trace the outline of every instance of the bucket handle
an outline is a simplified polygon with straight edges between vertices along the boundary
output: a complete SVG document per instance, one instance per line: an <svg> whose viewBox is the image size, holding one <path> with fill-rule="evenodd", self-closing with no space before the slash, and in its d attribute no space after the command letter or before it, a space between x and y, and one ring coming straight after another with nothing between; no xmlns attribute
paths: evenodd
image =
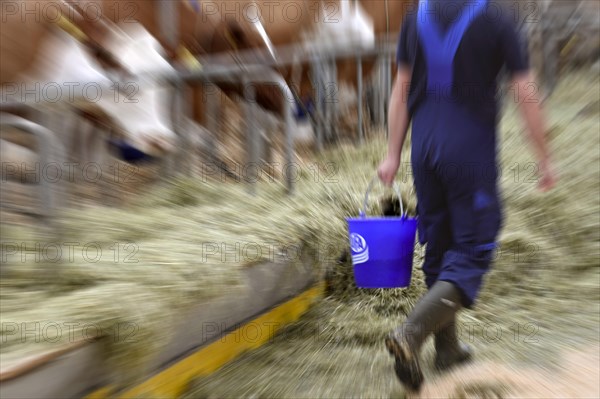
<svg viewBox="0 0 600 399"><path fill-rule="evenodd" d="M368 197L371 190L375 182L380 179L376 176L370 181L366 191L362 210L359 210L359 214L362 218L366 216L366 212L368 201ZM406 212L403 207L403 204L399 185L395 181L393 184L393 188L397 195L399 199L400 207L400 214L402 218L406 218Z"/></svg>

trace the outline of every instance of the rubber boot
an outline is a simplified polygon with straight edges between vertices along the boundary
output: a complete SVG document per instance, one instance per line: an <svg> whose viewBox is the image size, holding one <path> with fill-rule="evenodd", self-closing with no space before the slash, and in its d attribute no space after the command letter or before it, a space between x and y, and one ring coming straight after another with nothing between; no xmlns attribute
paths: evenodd
<svg viewBox="0 0 600 399"><path fill-rule="evenodd" d="M439 281L433 285L429 291L417 304L407 319L399 328L388 335L385 341L386 346L391 355L395 358L395 371L399 380L408 390L419 391L423 382L423 376L419 362L419 353L422 345L429 334L437 332L454 321L456 312L461 308L461 301L460 292L451 282Z"/></svg>
<svg viewBox="0 0 600 399"><path fill-rule="evenodd" d="M438 371L446 371L459 364L469 361L472 357L472 349L467 345L459 341L456 335L456 327L454 319L451 323L444 327L434 334L434 341L436 353L435 362L435 366Z"/></svg>

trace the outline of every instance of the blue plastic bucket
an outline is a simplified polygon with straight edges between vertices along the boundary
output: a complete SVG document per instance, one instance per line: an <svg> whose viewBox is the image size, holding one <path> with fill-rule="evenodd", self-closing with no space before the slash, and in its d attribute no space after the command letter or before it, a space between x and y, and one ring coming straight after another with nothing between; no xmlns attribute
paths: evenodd
<svg viewBox="0 0 600 399"><path fill-rule="evenodd" d="M393 185L400 200L401 212L401 217L367 217L365 213L369 192L375 180L374 178L369 185L365 197L363 207L358 218L348 218L349 238L356 285L361 288L400 288L410 286L417 222L417 218L409 218L403 210L402 203L398 187Z"/></svg>

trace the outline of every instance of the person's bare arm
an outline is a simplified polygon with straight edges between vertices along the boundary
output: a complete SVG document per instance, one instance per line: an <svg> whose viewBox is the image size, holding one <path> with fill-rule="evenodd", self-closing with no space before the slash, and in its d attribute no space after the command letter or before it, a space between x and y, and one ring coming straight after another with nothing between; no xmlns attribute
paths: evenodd
<svg viewBox="0 0 600 399"><path fill-rule="evenodd" d="M407 102L411 76L411 72L409 67L400 65L397 74L392 90L388 112L388 126L389 136L387 157L380 165L378 169L378 175L382 182L388 186L392 184L399 167L401 159L401 153L408 128L409 122L409 118Z"/></svg>
<svg viewBox="0 0 600 399"><path fill-rule="evenodd" d="M551 166L550 155L546 138L546 129L538 96L534 79L531 73L526 72L515 75L512 83L517 95L516 95L521 113L526 125L526 130L528 138L532 145L539 162L540 174L540 188L544 191L551 189L555 183L555 177Z"/></svg>

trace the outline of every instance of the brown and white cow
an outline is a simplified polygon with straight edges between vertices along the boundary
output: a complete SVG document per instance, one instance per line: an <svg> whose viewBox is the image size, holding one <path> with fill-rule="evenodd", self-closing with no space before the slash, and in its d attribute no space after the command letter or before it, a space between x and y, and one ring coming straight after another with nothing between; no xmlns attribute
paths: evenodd
<svg viewBox="0 0 600 399"><path fill-rule="evenodd" d="M10 68L3 69L2 84L4 102L31 102L43 104L69 105L91 114L99 111L113 126L115 133L149 155L159 157L173 151L177 138L170 126L169 98L164 88L152 80L152 73L168 73L172 68L165 58L159 43L138 24L128 24L128 31L108 28L100 21L94 21L93 28L82 29L81 32L102 32L97 37L85 36L86 41L101 42L109 47L102 49L112 55L121 67L127 69L129 80L115 85L107 76L107 71L72 34L67 34L54 23L40 16L39 20L30 21L18 14L9 16L3 24L2 60L13 58ZM34 38L39 38L33 46L24 43L26 54L16 58L20 62L14 62L15 54L19 53L14 43L24 42L15 37L25 26ZM147 76L143 82L134 77L139 74ZM14 33L11 38L6 31ZM56 95L57 90L62 92Z"/></svg>
<svg viewBox="0 0 600 399"><path fill-rule="evenodd" d="M63 18L57 23L41 18L22 19L22 15L7 15L3 22L1 58L4 64L1 89L3 108L7 109L7 103L23 103L33 106L28 108L17 107L16 114L30 117L29 108L45 110L44 114L52 116L38 121L53 130L66 153L56 158L64 168L62 175L68 179L73 175L69 161L77 163L81 169L93 165L93 173L106 167L114 168L116 160L108 151L107 140L110 136L113 146L117 146L121 159L162 159L175 152L179 139L172 128L170 104L171 99L167 86L153 79L153 73L167 74L172 68L165 58L160 44L139 25L129 25L127 30L103 27L86 27L65 22ZM30 150L41 150L34 141L12 129L2 128L2 165L15 164L32 171L31 165L40 161ZM18 37L24 27L36 41L27 42ZM112 74L112 68L118 65L126 74ZM12 177L24 181L22 173L12 173ZM109 77L123 79L116 85ZM19 54L18 43L23 43L23 51ZM108 48L100 47L99 43L107 44ZM96 36L88 36L88 33L100 33ZM103 188L96 184L95 191Z"/></svg>
<svg viewBox="0 0 600 399"><path fill-rule="evenodd" d="M338 83L337 92L355 90L357 78L357 66L353 50L359 47L366 48L371 46L375 37L395 37L399 29L401 20L413 2L412 0L376 1L284 1L276 2L245 0L225 4L221 2L203 2L203 10L218 23L210 41L201 42L208 49L207 53L220 53L227 52L231 54L230 62L235 62L237 54L246 50L258 48L264 50L269 49L270 45L277 47L295 44L326 59L330 50L348 49L349 59L338 58L336 64ZM299 97L313 96L313 83L309 72L311 68L310 63L304 62L288 67L277 69L297 92ZM271 89L257 92L257 101L269 110L281 113L281 99L278 92ZM363 78L371 73L376 56L363 59ZM246 62L261 63L261 59L253 59L250 51L250 56L241 60ZM336 92L334 87L332 92L324 93L327 98ZM271 52L273 58L277 58L276 50ZM256 15L263 17L257 21ZM262 36L260 30L265 32Z"/></svg>

